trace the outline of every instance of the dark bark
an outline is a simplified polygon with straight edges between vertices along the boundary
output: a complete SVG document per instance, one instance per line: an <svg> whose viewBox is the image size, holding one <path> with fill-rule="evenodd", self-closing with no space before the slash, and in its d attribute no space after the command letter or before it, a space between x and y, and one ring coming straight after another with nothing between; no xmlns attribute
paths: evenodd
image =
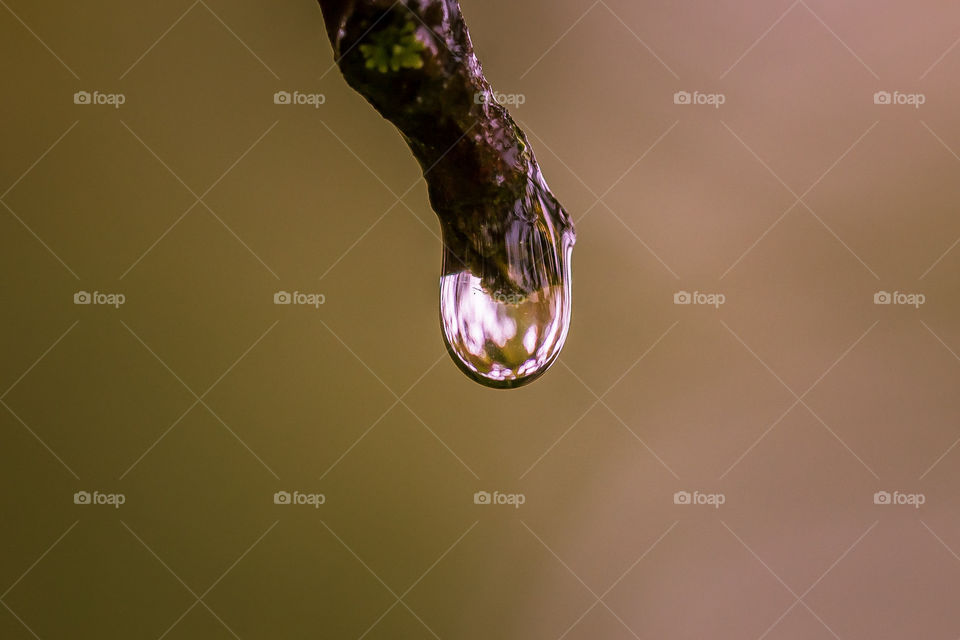
<svg viewBox="0 0 960 640"><path fill-rule="evenodd" d="M553 255L566 237L572 244L572 221L545 184L527 139L504 107L496 103L477 59L457 0L319 0L337 63L348 83L399 129L424 171L431 203L441 222L449 272L458 271L465 265L493 290L531 291L551 283L542 280L556 278L554 269L530 269L518 264L516 243L523 245L518 252L527 258ZM417 42L401 39L412 34Z"/></svg>

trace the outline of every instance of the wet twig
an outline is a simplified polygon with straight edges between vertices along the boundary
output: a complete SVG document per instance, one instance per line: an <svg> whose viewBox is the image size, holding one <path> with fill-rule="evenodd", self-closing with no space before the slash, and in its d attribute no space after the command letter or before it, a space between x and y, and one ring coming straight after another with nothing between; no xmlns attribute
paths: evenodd
<svg viewBox="0 0 960 640"><path fill-rule="evenodd" d="M526 258L544 255L546 245L560 246L560 237L573 237L572 222L544 182L526 137L503 106L496 103L477 59L457 0L319 0L338 66L347 82L399 129L423 169L427 181L431 203L442 225L448 270L470 269L492 290L533 290L548 283L540 281L548 270L518 268L516 250L508 250L508 237L523 235Z"/></svg>

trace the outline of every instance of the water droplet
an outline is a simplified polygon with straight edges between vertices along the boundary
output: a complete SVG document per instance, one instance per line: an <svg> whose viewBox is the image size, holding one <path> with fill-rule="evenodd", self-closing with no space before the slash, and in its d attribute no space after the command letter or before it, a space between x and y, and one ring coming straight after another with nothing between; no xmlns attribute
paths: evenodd
<svg viewBox="0 0 960 640"><path fill-rule="evenodd" d="M572 227L567 221L546 213L548 202L535 198L533 207L468 230L461 226L444 224L444 261L440 287L440 313L443 336L449 352L462 371L475 381L493 388L514 388L532 381L545 372L557 358L568 333L571 313L571 255L575 237Z"/></svg>

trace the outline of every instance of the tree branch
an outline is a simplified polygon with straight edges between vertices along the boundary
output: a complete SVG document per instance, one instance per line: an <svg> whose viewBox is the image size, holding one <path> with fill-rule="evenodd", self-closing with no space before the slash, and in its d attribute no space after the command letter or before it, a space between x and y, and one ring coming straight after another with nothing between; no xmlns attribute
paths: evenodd
<svg viewBox="0 0 960 640"><path fill-rule="evenodd" d="M548 284L560 270L523 268L510 244L520 232L523 258L551 258L565 243L573 244L574 233L571 219L547 187L527 139L503 106L497 104L475 53L457 0L319 0L336 59L346 81L399 129L423 169L432 205L440 220L443 231L448 271L471 270L492 290L533 291Z"/></svg>

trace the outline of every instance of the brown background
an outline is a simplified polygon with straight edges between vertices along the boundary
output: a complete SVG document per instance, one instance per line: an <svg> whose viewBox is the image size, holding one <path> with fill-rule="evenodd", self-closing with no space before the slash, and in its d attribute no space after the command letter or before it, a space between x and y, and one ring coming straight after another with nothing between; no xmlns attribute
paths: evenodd
<svg viewBox="0 0 960 640"><path fill-rule="evenodd" d="M526 96L514 113L531 138L550 184L577 220L574 322L561 362L529 389L497 393L466 380L444 354L437 321L438 231L417 166L397 134L333 70L315 3L207 0L154 3L4 0L0 15L4 152L0 156L0 349L0 448L3 458L0 637L7 638L694 638L957 638L960 634L960 504L960 399L959 250L960 152L960 7L951 2L857 2L463 0L476 47L495 89ZM322 308L274 306L277 290L324 293ZM124 293L122 308L73 305L76 290ZM724 293L722 308L673 305L679 290ZM477 490L525 494L522 508L474 505ZM924 293L923 307L873 305L878 290ZM274 105L277 90L324 93L323 107ZM279 490L326 494L322 508L272 504ZM125 94L121 109L72 103L78 90ZM125 494L122 508L72 504L79 490ZM679 90L725 94L722 108L673 104ZM873 104L877 90L925 94L923 107ZM724 494L722 508L673 504L675 491ZM873 504L880 490L924 494L923 507Z"/></svg>

